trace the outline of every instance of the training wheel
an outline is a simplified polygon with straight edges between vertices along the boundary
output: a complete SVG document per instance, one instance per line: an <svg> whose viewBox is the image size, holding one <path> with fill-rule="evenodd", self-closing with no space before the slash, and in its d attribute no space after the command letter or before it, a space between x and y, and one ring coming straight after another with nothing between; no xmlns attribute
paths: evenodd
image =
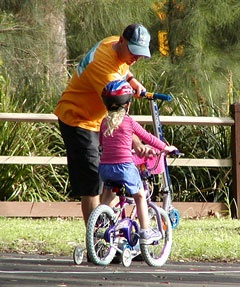
<svg viewBox="0 0 240 287"><path fill-rule="evenodd" d="M80 265L82 263L83 259L84 251L80 246L76 246L73 253L73 258L74 262L76 265Z"/></svg>
<svg viewBox="0 0 240 287"><path fill-rule="evenodd" d="M124 267L128 267L130 266L132 261L132 257L131 250L129 248L125 248L123 251L121 257L122 255L122 263Z"/></svg>

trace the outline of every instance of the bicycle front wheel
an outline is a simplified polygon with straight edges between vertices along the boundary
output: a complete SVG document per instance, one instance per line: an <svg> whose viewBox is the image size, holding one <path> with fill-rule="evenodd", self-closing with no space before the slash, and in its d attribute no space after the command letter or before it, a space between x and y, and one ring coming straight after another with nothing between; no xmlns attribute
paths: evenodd
<svg viewBox="0 0 240 287"><path fill-rule="evenodd" d="M150 227L154 229L158 229L162 235L161 239L148 245L142 244L140 246L141 252L144 259L146 263L150 266L157 267L161 266L165 264L169 256L171 250L172 242L172 229L170 220L166 211L152 203L150 203L149 209Z"/></svg>
<svg viewBox="0 0 240 287"><path fill-rule="evenodd" d="M98 265L102 265L104 266L110 264L114 257L116 253L116 248L114 248L114 225L113 220L115 215L113 209L106 205L102 204L93 210L88 220L86 230L86 240L87 252L90 259L94 264Z"/></svg>

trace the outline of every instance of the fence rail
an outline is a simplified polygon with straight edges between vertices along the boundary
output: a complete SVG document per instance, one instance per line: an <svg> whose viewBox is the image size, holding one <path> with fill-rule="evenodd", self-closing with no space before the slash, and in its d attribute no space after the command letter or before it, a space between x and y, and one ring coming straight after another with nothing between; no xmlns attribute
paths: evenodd
<svg viewBox="0 0 240 287"><path fill-rule="evenodd" d="M209 125L207 126L214 125L230 126L234 125L234 119L230 117L204 117L182 116L160 116L161 123L164 125ZM47 122L52 123L57 122L57 117L53 114L47 114L25 113L0 113L0 121L21 122ZM142 124L152 124L152 117L149 115L131 115L135 120Z"/></svg>
<svg viewBox="0 0 240 287"><path fill-rule="evenodd" d="M233 207L232 213L234 217L238 217L238 210L240 210L240 135L240 104L231 105L232 117L203 117L181 116L160 116L161 123L164 125L187 125L220 126L230 126L232 134L232 159L201 159L183 158L179 159L167 158L169 166L215 167L233 167L233 178L232 195L236 202L236 207ZM15 164L46 165L50 164L54 165L63 164L67 164L66 157L56 157L34 156L0 156L0 164ZM53 114L16 113L0 113L0 121L19 122L40 122L53 123L57 122L57 117ZM152 124L152 116L133 115L132 117L141 124Z"/></svg>
<svg viewBox="0 0 240 287"><path fill-rule="evenodd" d="M41 165L66 165L67 161L66 157L60 157L40 156L0 156L0 164L18 164ZM167 158L167 161L168 165L173 166L180 166L203 167L231 167L232 165L232 160L230 159L202 159L180 158Z"/></svg>

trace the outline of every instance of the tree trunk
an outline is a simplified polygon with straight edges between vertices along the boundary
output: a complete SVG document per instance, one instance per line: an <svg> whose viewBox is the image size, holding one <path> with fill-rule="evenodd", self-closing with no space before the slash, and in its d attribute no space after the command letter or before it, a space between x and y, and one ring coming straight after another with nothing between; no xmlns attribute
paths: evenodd
<svg viewBox="0 0 240 287"><path fill-rule="evenodd" d="M49 68L51 75L66 81L67 73L66 65L67 61L67 49L66 40L65 25L64 0L58 1L57 6L56 5L56 0L48 1L45 0L40 2L45 11L45 18L46 24L49 29L48 31L49 49L49 60L48 62L50 66ZM45 5L42 3L45 2Z"/></svg>

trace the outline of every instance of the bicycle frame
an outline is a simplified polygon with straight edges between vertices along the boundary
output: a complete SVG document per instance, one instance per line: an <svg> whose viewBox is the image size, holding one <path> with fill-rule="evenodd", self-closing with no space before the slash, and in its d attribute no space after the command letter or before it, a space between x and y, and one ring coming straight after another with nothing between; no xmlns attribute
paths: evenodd
<svg viewBox="0 0 240 287"><path fill-rule="evenodd" d="M117 190L119 188L114 186L114 194L116 191L116 196L118 196L119 200L113 208L115 215L114 222L117 222L117 224L114 223L108 230L105 234L105 239L107 242L111 242L111 246L115 244L111 241L111 234L115 234L116 237L116 234L119 238L121 237L126 239L126 243L132 248L136 245L138 241L138 237L139 227L135 219L137 215L136 206L133 198L128 197L124 194L119 194L121 193L121 189ZM126 206L134 205L131 211L130 216L127 216L126 210ZM132 233L133 229L134 229L136 236L132 238ZM122 250L117 247L115 247L121 254ZM137 255L137 252L135 252L135 255Z"/></svg>
<svg viewBox="0 0 240 287"><path fill-rule="evenodd" d="M164 164L165 168L162 174L162 180L163 182L161 191L163 200L163 209L168 212L169 217L172 225L172 228L176 228L178 226L179 222L179 214L178 210L173 207L172 204L172 194L171 181L168 167L166 157L164 159ZM149 100L150 111L152 116L153 123L153 127L155 136L164 141L164 139L161 122L160 121L160 115L157 103L157 102L154 100L159 99L163 101L171 101L171 97L170 95L160 94L155 93L143 92L141 95Z"/></svg>

